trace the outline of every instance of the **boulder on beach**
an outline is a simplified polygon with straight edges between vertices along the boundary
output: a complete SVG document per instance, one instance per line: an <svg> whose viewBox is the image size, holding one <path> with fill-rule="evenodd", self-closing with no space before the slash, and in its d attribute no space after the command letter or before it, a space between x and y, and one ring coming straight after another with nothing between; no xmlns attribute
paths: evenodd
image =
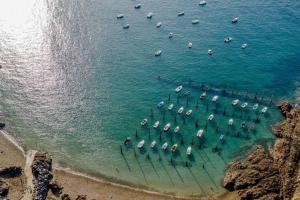
<svg viewBox="0 0 300 200"><path fill-rule="evenodd" d="M18 166L12 166L14 167L1 168L0 171L0 177L5 178L12 178L17 177L22 175L22 168Z"/></svg>
<svg viewBox="0 0 300 200"><path fill-rule="evenodd" d="M0 129L3 129L5 127L5 123L1 123L0 121Z"/></svg>
<svg viewBox="0 0 300 200"><path fill-rule="evenodd" d="M8 184L4 179L0 178L0 197L5 197L8 195L9 190L9 186ZM3 198L0 198L1 199Z"/></svg>

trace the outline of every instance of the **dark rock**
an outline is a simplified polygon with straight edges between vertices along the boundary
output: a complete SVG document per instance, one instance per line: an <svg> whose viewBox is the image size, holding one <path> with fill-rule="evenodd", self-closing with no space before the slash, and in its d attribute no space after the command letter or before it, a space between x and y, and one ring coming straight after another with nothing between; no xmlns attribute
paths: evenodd
<svg viewBox="0 0 300 200"><path fill-rule="evenodd" d="M31 167L34 178L33 183L34 183L33 200L44 200L47 198L48 192L50 188L50 181L51 181L53 177L52 172L52 160L49 154L44 152L37 152L35 156Z"/></svg>
<svg viewBox="0 0 300 200"><path fill-rule="evenodd" d="M77 200L87 200L87 196L85 195L78 195L76 199Z"/></svg>
<svg viewBox="0 0 300 200"><path fill-rule="evenodd" d="M17 177L22 175L22 168L18 166L13 166L15 167L11 167L0 169L0 177L7 178L12 178Z"/></svg>
<svg viewBox="0 0 300 200"><path fill-rule="evenodd" d="M288 113L292 110L292 106L289 102L285 101L283 102L278 106L281 111L282 115L286 117Z"/></svg>
<svg viewBox="0 0 300 200"><path fill-rule="evenodd" d="M3 129L5 127L5 123L0 123L0 129Z"/></svg>
<svg viewBox="0 0 300 200"><path fill-rule="evenodd" d="M6 183L4 179L0 179L0 197L6 197L7 196L9 191L9 187L8 183Z"/></svg>
<svg viewBox="0 0 300 200"><path fill-rule="evenodd" d="M61 196L61 200L71 200L70 196L68 194L64 194Z"/></svg>
<svg viewBox="0 0 300 200"><path fill-rule="evenodd" d="M55 196L58 196L62 194L63 187L60 185L56 183L51 183L50 185L49 183L49 188L51 191Z"/></svg>

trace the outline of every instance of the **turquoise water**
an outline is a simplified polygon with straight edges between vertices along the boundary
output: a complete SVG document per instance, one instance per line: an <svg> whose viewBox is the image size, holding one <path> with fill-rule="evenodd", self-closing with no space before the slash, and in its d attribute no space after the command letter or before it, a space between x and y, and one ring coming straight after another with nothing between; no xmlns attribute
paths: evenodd
<svg viewBox="0 0 300 200"><path fill-rule="evenodd" d="M200 128L204 128L208 115L216 109L209 99L220 92L209 91L207 100L199 102L199 108L194 107L198 98L202 91L185 86L184 91L191 90L190 103L186 105L186 97L180 97L178 104L174 90L177 84L157 79L158 75L176 81L191 79L200 82L204 82L222 87L226 84L234 91L255 93L278 100L285 98L293 99L300 72L299 59L300 47L300 1L237 1L208 1L206 6L200 7L197 1L176 0L171 2L166 0L158 1L151 0L131 1L127 0L69 1L3 0L0 7L0 60L2 67L0 71L0 81L1 109L10 125L11 132L26 148L35 148L50 151L61 164L90 174L101 175L161 191L183 194L207 194L213 191L222 192L221 182L226 164L236 157L245 155L246 151L255 143L269 145L272 141L271 124L280 119L278 111L271 106L267 115L261 117L255 132L246 133L240 129L241 122L245 120L248 126L258 115L250 109L241 113L239 108L234 115L236 121L234 130L227 130L226 124L234 111L229 102L236 97L221 96L216 114L215 123L209 123L205 132L204 146L198 150L199 142L195 136L197 129L194 124L198 118ZM149 140L148 130L140 128L140 121L147 116L149 120L149 127L158 119L164 125L171 121L173 130L175 113L166 112L164 123L162 112L155 107L160 100L167 102L169 93L177 109L182 106L193 109L193 115L184 122L181 116L177 116L177 122L182 130L179 135L175 135L171 141L170 134L163 134L160 142L158 133L151 128ZM160 146L165 142L179 144L178 152L173 157L169 150L166 154L160 150ZM123 146L124 157L120 152L120 146L128 135L132 137L132 148ZM153 138L159 142L159 150L151 151L148 147ZM194 141L192 159L186 158L185 153L187 147ZM145 149L141 152L134 147L142 139L146 140ZM221 133L225 133L225 142L221 145L217 139ZM234 40L229 44L224 44L223 39L230 35ZM163 52L161 57L155 57L154 53L160 48ZM231 19L236 16L241 20L236 24L232 24ZM217 145L221 150L219 155L211 150ZM152 20L146 19L147 12L154 12ZM124 13L124 19L116 20L116 14ZM128 30L123 30L122 26L128 22L131 26ZM200 23L196 25L191 24L192 19L199 19ZM137 10L132 7L141 2L142 8ZM213 56L207 56L207 49L213 49ZM239 47L246 42L249 48L243 50ZM158 21L162 21L162 27L158 29L155 26ZM168 36L169 32L174 32L174 38L170 40ZM193 49L186 48L189 41L193 43ZM177 13L182 11L186 14L182 17L177 17ZM228 108L224 117L223 112L225 104ZM153 118L150 117L150 109L153 109ZM171 165L171 156L175 164ZM137 129L138 137L134 137ZM254 103L249 101L249 107ZM240 136L235 135L240 130ZM219 133L215 130L218 125ZM208 110L205 103L209 103ZM180 144L183 137L184 144Z"/></svg>

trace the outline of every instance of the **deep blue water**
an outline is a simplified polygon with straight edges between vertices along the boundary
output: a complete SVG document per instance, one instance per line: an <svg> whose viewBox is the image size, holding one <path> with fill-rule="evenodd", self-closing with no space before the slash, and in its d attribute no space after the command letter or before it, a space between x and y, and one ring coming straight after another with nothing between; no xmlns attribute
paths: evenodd
<svg viewBox="0 0 300 200"><path fill-rule="evenodd" d="M202 90L184 87L184 91L190 90L191 94L188 106L184 96L176 103L175 84L156 79L158 75L174 81L191 79L200 82L204 82L221 87L226 84L230 88L243 93L247 91L253 94L258 92L259 96L272 97L277 101L283 99L293 99L300 73L300 2L291 0L283 1L210 0L205 7L198 6L198 1L175 0L171 1L142 0L138 1L124 0L97 0L81 1L73 0L35 1L3 0L0 4L0 68L0 109L5 115L10 127L10 131L26 148L37 148L51 152L56 160L63 165L92 174L101 175L167 192L186 194L208 194L211 190L222 192L221 182L227 163L236 157L245 155L246 151L255 143L269 145L272 141L271 125L280 119L278 111L271 106L267 115L261 117L261 121L256 127L256 133L241 130L240 125L243 120L249 125L258 115L250 108L242 113L239 108L233 116L236 120L235 130L228 130L226 125L233 112L230 102L236 97L221 96L216 115L215 124L208 124L203 148L198 149L199 143L196 137L195 121L199 120L200 128L204 128L208 114L214 113L214 106L210 101L215 92L208 92L209 98L196 109L195 104ZM164 125L171 121L173 130L175 113L167 112L163 123L163 111L156 110L156 104L163 99L167 103L168 94L171 94L171 102L176 104L177 109L181 106L193 109L193 116L184 122L181 116L177 116L177 123L183 130L171 141L170 134L162 134L162 141L159 140L159 133L151 129L150 140L146 129L140 129L140 121L147 116L149 120L149 128L158 119ZM160 146L166 141L173 144L179 143L177 155L161 152ZM128 135L132 137L132 148L123 147L124 157L120 154L120 145ZM153 152L147 147L153 139L159 141L159 150ZM193 143L193 159L186 158L185 149ZM134 147L142 139L146 140L145 150L141 152ZM225 144L219 144L218 138L221 133L225 134ZM212 152L212 148L217 145L221 150L220 155ZM234 38L230 44L225 44L223 39L228 36ZM151 20L145 18L149 11L155 15ZM162 53L161 57L155 57L154 53L161 48ZM230 23L233 17L239 17L239 22L235 24ZM124 13L124 19L115 19L119 13ZM207 53L207 49L213 49L214 54L210 57ZM163 23L161 28L154 27L159 20ZM242 43L248 43L247 49L240 49ZM153 119L149 115L151 107L155 113ZM127 23L131 24L128 30L121 29ZM141 9L134 9L134 5L142 3ZM200 24L192 25L194 19L200 20ZM174 37L169 40L168 33L173 31ZM188 41L193 43L192 49L187 48ZM178 18L177 13L182 11L186 14ZM225 105L228 111L224 117L223 112ZM170 164L171 156L175 163L175 167ZM137 128L138 138L134 137ZM240 131L240 135L236 136L236 131ZM183 137L185 144L180 144ZM189 167L184 166L187 160ZM253 102L247 100L252 107ZM150 160L146 158L149 152ZM219 127L218 134L215 127Z"/></svg>

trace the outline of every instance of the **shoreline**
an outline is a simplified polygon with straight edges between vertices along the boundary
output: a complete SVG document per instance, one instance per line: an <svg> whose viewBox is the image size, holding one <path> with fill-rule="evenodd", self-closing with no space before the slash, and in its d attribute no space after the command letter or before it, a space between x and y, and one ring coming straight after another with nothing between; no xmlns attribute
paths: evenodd
<svg viewBox="0 0 300 200"><path fill-rule="evenodd" d="M236 193L226 192L222 194L210 193L206 196L194 195L179 195L157 191L151 189L139 187L133 184L131 185L130 183L126 184L103 177L99 177L93 176L67 168L61 167L54 163L53 172L54 176L54 180L63 185L67 193L74 194L72 193L77 192L73 184L77 184L77 187L83 188L87 190L86 195L90 198L100 198L100 195L102 199L106 192L106 197L121 194L119 199L129 200L133 197L137 196L144 199L150 199L154 196L158 199L166 200L170 199L191 200L207 199L211 200L220 199L236 199ZM4 141L18 150L22 155L23 159L26 159L26 153L24 150L12 136L4 130L0 130L0 133L6 141ZM79 186L78 184L83 182L87 183L83 186ZM93 192L93 188L98 188L96 189ZM110 192L114 190L114 193Z"/></svg>

